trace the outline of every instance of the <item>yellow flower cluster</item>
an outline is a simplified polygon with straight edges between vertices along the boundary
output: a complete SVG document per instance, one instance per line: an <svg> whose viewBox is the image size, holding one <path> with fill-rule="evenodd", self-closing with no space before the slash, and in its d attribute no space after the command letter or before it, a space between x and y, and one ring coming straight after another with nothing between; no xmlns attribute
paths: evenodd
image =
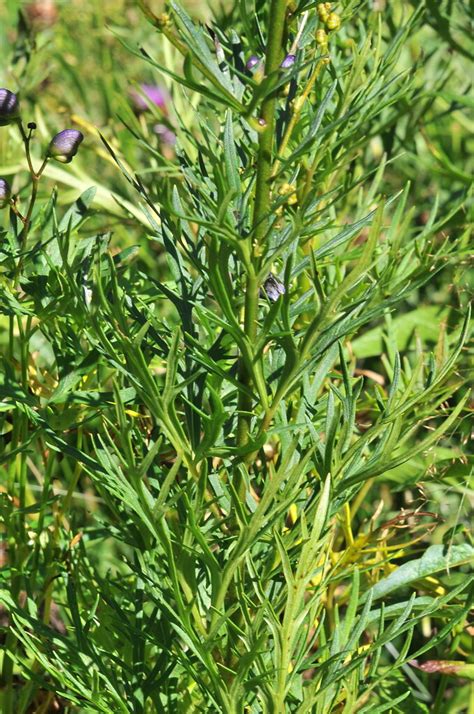
<svg viewBox="0 0 474 714"><path fill-rule="evenodd" d="M278 192L280 196L287 196L287 200L286 203L290 206L296 204L298 200L297 197L296 190L294 186L288 183L284 183L279 188Z"/></svg>
<svg viewBox="0 0 474 714"><path fill-rule="evenodd" d="M331 31L339 29L341 23L340 18L336 13L332 12L332 8L331 3L328 2L324 3L319 3L317 6L317 10L319 18L322 22L326 24L327 29Z"/></svg>
<svg viewBox="0 0 474 714"><path fill-rule="evenodd" d="M320 49L322 54L326 54L328 51L328 46L329 36L326 30L329 32L339 30L341 23L340 16L333 12L331 3L327 2L325 3L319 3L317 6L317 10L320 21L325 24L327 30L321 28L316 31L316 42ZM327 63L329 62L329 58L325 58Z"/></svg>

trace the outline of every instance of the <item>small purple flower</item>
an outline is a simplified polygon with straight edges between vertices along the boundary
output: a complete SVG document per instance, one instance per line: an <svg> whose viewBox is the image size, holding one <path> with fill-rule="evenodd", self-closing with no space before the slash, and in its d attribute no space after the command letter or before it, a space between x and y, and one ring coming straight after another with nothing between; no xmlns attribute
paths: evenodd
<svg viewBox="0 0 474 714"><path fill-rule="evenodd" d="M251 55L247 61L246 64L246 69L250 71L251 70L255 68L258 64L260 64L261 60L262 59L257 56L253 55Z"/></svg>
<svg viewBox="0 0 474 714"><path fill-rule="evenodd" d="M176 143L176 136L174 132L166 125L161 123L154 124L153 131L165 145L174 146Z"/></svg>
<svg viewBox="0 0 474 714"><path fill-rule="evenodd" d="M17 95L5 88L0 88L0 126L4 126L10 124L18 118L20 113L19 101Z"/></svg>
<svg viewBox="0 0 474 714"><path fill-rule="evenodd" d="M8 204L11 197L11 189L9 183L4 178L0 178L0 209L3 208Z"/></svg>
<svg viewBox="0 0 474 714"><path fill-rule="evenodd" d="M62 163L69 163L77 153L80 144L83 140L83 135L80 131L73 129L67 129L60 132L54 136L48 148L48 155L53 158Z"/></svg>
<svg viewBox="0 0 474 714"><path fill-rule="evenodd" d="M133 90L130 91L130 96L137 112L143 112L149 110L149 103L153 104L159 108L165 111L169 98L168 92L160 86L147 84L140 84L140 92Z"/></svg>
<svg viewBox="0 0 474 714"><path fill-rule="evenodd" d="M296 56L293 54L288 54L284 59L281 64L280 67L283 69L288 69L292 67L295 61Z"/></svg>
<svg viewBox="0 0 474 714"><path fill-rule="evenodd" d="M272 302L276 302L280 296L285 293L285 287L283 283L271 273L270 273L264 283L263 289L267 296Z"/></svg>

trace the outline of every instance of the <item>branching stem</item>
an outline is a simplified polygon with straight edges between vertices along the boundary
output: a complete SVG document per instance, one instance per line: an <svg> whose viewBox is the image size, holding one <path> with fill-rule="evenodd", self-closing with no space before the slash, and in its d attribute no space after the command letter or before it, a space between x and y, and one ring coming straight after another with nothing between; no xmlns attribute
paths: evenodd
<svg viewBox="0 0 474 714"><path fill-rule="evenodd" d="M275 133L277 91L272 91L262 102L260 119L263 129L259 137L253 220L253 229L249 235L251 262L253 266L248 269L245 290L244 329L251 345L255 343L257 331L258 302L260 285L257 278L262 250L262 244L266 237L271 207L271 179ZM285 31L287 0L272 0L269 13L268 37L265 60L265 70L268 77L278 71L283 54L282 48ZM237 434L237 445L242 446L248 442L251 424L252 398L243 390L239 397L239 416ZM249 388L251 383L251 374L241 358L239 369L239 379L244 386ZM237 475L236 492L242 497L243 485Z"/></svg>

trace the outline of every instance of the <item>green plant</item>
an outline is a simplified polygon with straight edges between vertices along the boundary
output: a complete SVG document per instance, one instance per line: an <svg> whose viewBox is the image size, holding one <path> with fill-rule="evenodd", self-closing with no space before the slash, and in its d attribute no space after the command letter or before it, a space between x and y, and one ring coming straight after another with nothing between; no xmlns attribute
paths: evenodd
<svg viewBox="0 0 474 714"><path fill-rule="evenodd" d="M164 44L161 56L130 46L131 53L174 80L169 119L179 140L168 158L151 144L148 124L130 113L124 121L138 151L125 159L118 145L102 135L103 144L140 201L151 245L157 248L158 266L147 270L132 246L112 251L110 234L89 231L95 190L89 189L60 217L55 196L27 210L24 235L15 232L16 221L2 233L2 313L11 321L0 395L4 433L2 513L8 551L0 600L9 616L3 666L3 712L46 711L56 703L72 711L125 712L369 712L440 711L446 701L447 676L472 677L467 627L474 581L467 569L474 550L463 527L445 533L443 542L430 540L438 516L429 509L392 503L383 488L391 478L396 490L413 488L434 464L458 457L467 406L463 356L470 316L461 289L443 327L424 338L414 330L434 288L455 270L461 286L468 239L466 170L458 170L421 220L408 180L397 186L397 171L410 173L410 158L399 156L422 104L428 114L448 80L443 74L427 92L419 78L429 61L414 52L427 12L397 3L383 11L345 2L337 14L327 3L240 3L222 13L210 31L195 21L175 2L159 16L142 0L138 4Z"/></svg>

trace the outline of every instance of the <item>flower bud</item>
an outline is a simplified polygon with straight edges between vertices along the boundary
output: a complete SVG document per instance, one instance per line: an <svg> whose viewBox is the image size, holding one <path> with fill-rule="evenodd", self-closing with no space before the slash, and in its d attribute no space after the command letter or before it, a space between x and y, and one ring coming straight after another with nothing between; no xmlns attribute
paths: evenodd
<svg viewBox="0 0 474 714"><path fill-rule="evenodd" d="M285 293L285 287L283 283L271 273L270 273L264 283L263 289L268 298L273 302L277 301L279 297Z"/></svg>
<svg viewBox="0 0 474 714"><path fill-rule="evenodd" d="M20 112L18 96L6 88L0 88L0 126L4 126L10 124L18 118Z"/></svg>
<svg viewBox="0 0 474 714"><path fill-rule="evenodd" d="M340 16L335 13L331 13L328 17L326 21L326 25L328 29L329 30L334 31L339 29L341 24Z"/></svg>
<svg viewBox="0 0 474 714"><path fill-rule="evenodd" d="M167 27L171 25L171 18L169 14L167 13L163 13L156 17L157 23L159 28Z"/></svg>
<svg viewBox="0 0 474 714"><path fill-rule="evenodd" d="M246 69L250 71L256 67L261 62L261 58L255 55L251 55L247 61L246 64Z"/></svg>
<svg viewBox="0 0 474 714"><path fill-rule="evenodd" d="M326 3L321 3L317 5L317 10L319 18L322 22L326 22L327 19L329 15L329 11L326 7Z"/></svg>
<svg viewBox="0 0 474 714"><path fill-rule="evenodd" d="M287 197L286 201L290 206L296 204L298 200L296 190L294 186L288 183L283 183L280 187L278 191L279 195Z"/></svg>
<svg viewBox="0 0 474 714"><path fill-rule="evenodd" d="M0 178L0 209L5 207L9 202L11 195L11 191L10 186L5 178Z"/></svg>
<svg viewBox="0 0 474 714"><path fill-rule="evenodd" d="M80 144L83 140L83 135L80 131L72 129L67 129L60 132L54 136L48 148L48 155L53 158L62 163L69 163L77 153Z"/></svg>
<svg viewBox="0 0 474 714"><path fill-rule="evenodd" d="M283 69L288 69L292 67L295 61L295 55L293 54L288 54L284 59L281 64L280 67Z"/></svg>
<svg viewBox="0 0 474 714"><path fill-rule="evenodd" d="M328 36L324 29L318 29L316 32L315 39L316 37L316 43L319 45L326 45L328 40Z"/></svg>

